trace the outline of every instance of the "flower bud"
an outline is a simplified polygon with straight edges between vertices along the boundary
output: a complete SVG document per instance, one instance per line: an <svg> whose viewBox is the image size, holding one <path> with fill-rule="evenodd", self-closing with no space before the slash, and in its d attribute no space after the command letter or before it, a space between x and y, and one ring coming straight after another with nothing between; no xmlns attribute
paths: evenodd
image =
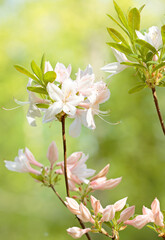
<svg viewBox="0 0 165 240"><path fill-rule="evenodd" d="M115 216L115 210L114 205L108 205L103 211L103 216L101 220L102 222L106 221L105 222L111 221Z"/></svg>
<svg viewBox="0 0 165 240"><path fill-rule="evenodd" d="M79 238L84 234L92 230L90 228L82 229L77 227L73 227L68 229L67 228L67 233L71 236L76 239Z"/></svg>
<svg viewBox="0 0 165 240"><path fill-rule="evenodd" d="M79 208L79 204L73 199L68 197L66 197L66 199L65 203L67 207L70 211L71 212L74 214L80 214Z"/></svg>
<svg viewBox="0 0 165 240"><path fill-rule="evenodd" d="M50 162L51 166L55 165L54 164L58 159L58 152L57 147L54 141L50 144L50 145L48 149L47 156L47 157Z"/></svg>
<svg viewBox="0 0 165 240"><path fill-rule="evenodd" d="M80 203L80 208L79 206L80 214L77 215L79 219L80 218L83 222L90 222L91 218L91 214L87 207L85 207L83 203Z"/></svg>
<svg viewBox="0 0 165 240"><path fill-rule="evenodd" d="M118 201L114 204L115 211L121 211L124 207L126 204L127 198L128 197L124 198Z"/></svg>
<svg viewBox="0 0 165 240"><path fill-rule="evenodd" d="M123 210L120 215L120 220L119 218L118 223L123 222L127 220L134 214L135 210L135 206L130 206L132 207L129 207Z"/></svg>

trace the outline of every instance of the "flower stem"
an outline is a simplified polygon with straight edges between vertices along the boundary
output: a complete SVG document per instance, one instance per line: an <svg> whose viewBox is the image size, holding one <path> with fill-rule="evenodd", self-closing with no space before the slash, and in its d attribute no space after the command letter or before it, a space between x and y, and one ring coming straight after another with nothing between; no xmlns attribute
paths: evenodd
<svg viewBox="0 0 165 240"><path fill-rule="evenodd" d="M66 208L66 204L65 203L58 193L55 189L53 185L51 183L50 186L59 199L63 204Z"/></svg>
<svg viewBox="0 0 165 240"><path fill-rule="evenodd" d="M162 116L160 110L157 97L156 92L155 86L153 89L152 87L152 93L154 100L155 105L159 119L162 129L162 130L165 136L165 128Z"/></svg>
<svg viewBox="0 0 165 240"><path fill-rule="evenodd" d="M67 160L66 147L66 143L65 128L65 116L66 118L65 114L64 117L63 115L61 119L62 127L62 135L63 143L64 159L64 169L65 183L67 196L70 197L69 188L68 182L67 171ZM83 229L85 229L85 226L83 222L76 216L76 217L80 224ZM88 233L85 234L88 240L92 240L91 239ZM64 201L61 199L60 199L58 195L56 194L60 200L62 200L63 204L66 206Z"/></svg>
<svg viewBox="0 0 165 240"><path fill-rule="evenodd" d="M65 115L61 118L62 128L62 135L63 143L64 159L64 172L65 180L66 192L68 197L70 196L69 189L68 181L67 172L67 162L66 147L66 143L65 128Z"/></svg>

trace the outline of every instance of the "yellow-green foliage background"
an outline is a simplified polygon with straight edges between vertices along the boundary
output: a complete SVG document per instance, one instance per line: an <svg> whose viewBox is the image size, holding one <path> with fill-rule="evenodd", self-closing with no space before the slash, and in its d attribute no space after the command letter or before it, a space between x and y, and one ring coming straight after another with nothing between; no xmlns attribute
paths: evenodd
<svg viewBox="0 0 165 240"><path fill-rule="evenodd" d="M112 53L106 42L110 39L106 30L106 26L113 27L114 23L107 17L106 12L116 16L113 7L112 0L5 0L0 0L0 105L9 108L14 107L13 97L22 100L27 100L26 86L28 79L13 68L13 64L20 64L30 69L30 63L33 59L39 62L44 51L54 67L57 61L67 64L71 63L73 68L72 78L79 67L83 69L90 63L93 67L97 80L106 78L107 74L100 71L100 67L114 60ZM67 143L68 155L74 151L83 151L90 154L88 166L92 168L100 169L110 162L111 166L109 176L113 178L123 176L121 184L113 190L102 192L97 192L95 196L99 197L102 201L103 206L112 203L128 195L128 201L131 205L136 204L136 213L140 213L143 204L149 207L153 199L157 196L161 202L161 206L165 208L164 180L165 174L164 139L154 107L151 92L147 89L133 95L128 95L128 90L138 82L133 70L128 69L109 80L111 96L109 101L103 106L101 110L110 110L110 117L105 119L113 123L121 121L120 125L109 125L96 117L97 129L93 132L83 127L80 138L73 139L67 134ZM17 153L18 149L27 146L34 154L37 160L48 165L46 154L48 146L52 140L56 141L59 151L60 161L62 157L61 127L59 122L43 125L39 119L37 128L30 127L26 120L27 106L11 111L0 110L0 239L5 240L51 240L55 239L62 240L72 238L66 234L65 229L78 224L70 213L66 211L51 190L42 187L31 179L29 175L12 172L5 169L3 159L13 160ZM165 21L164 15L165 9L165 4L164 0L143 1L117 0L126 13L131 6L140 7L143 3L148 4L142 13L142 28L147 28L153 25L161 26ZM121 233L121 239L126 240L146 240L157 239L156 234L146 227L140 231L129 227ZM165 118L164 104L165 100L163 87L157 91L161 108ZM62 180L57 188L64 198L65 192L64 183ZM102 236L93 235L91 239L107 239ZM72 122L68 120L67 127Z"/></svg>

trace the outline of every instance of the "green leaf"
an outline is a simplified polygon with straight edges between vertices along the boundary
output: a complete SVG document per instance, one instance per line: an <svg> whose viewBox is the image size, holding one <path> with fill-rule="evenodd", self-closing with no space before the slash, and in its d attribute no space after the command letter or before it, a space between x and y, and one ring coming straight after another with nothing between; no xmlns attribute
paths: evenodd
<svg viewBox="0 0 165 240"><path fill-rule="evenodd" d="M30 78L37 82L40 82L39 79L38 79L32 74L27 70L21 66L17 65L15 65L13 66L17 69L16 70L24 74Z"/></svg>
<svg viewBox="0 0 165 240"><path fill-rule="evenodd" d="M119 51L125 54L132 54L131 48L130 50L129 48L122 45L123 44L113 43L109 43L111 42L107 43L109 45Z"/></svg>
<svg viewBox="0 0 165 240"><path fill-rule="evenodd" d="M35 62L36 61L32 61L31 64L31 66L32 70L37 77L42 81L42 71L41 70Z"/></svg>
<svg viewBox="0 0 165 240"><path fill-rule="evenodd" d="M119 22L110 15L108 13L107 16L117 24L129 37L129 34Z"/></svg>
<svg viewBox="0 0 165 240"><path fill-rule="evenodd" d="M32 173L29 173L31 177L41 182L43 182L43 178L42 175L36 175Z"/></svg>
<svg viewBox="0 0 165 240"><path fill-rule="evenodd" d="M133 67L142 68L146 70L146 67L142 65L137 63L127 62L121 62L120 64L126 65L131 67L132 66Z"/></svg>
<svg viewBox="0 0 165 240"><path fill-rule="evenodd" d="M41 61L41 70L44 75L45 65L45 54L43 54Z"/></svg>
<svg viewBox="0 0 165 240"><path fill-rule="evenodd" d="M45 83L52 82L50 83L54 82L55 78L56 80L56 73L53 71L49 71L45 73L44 76L44 81Z"/></svg>
<svg viewBox="0 0 165 240"><path fill-rule="evenodd" d="M38 93L43 94L47 94L47 93L46 89L45 89L41 87L27 87L27 88L29 91Z"/></svg>
<svg viewBox="0 0 165 240"><path fill-rule="evenodd" d="M132 36L133 36L133 39L136 35L135 30L140 30L140 13L138 9L137 8L133 8L129 11L128 16L128 24L130 28Z"/></svg>
<svg viewBox="0 0 165 240"><path fill-rule="evenodd" d="M155 228L153 226L149 225L147 225L147 227L155 231L156 232L157 232Z"/></svg>
<svg viewBox="0 0 165 240"><path fill-rule="evenodd" d="M154 54L152 52L148 52L146 56L146 59L147 65L149 61L152 61Z"/></svg>
<svg viewBox="0 0 165 240"><path fill-rule="evenodd" d="M153 73L161 68L165 66L165 62L163 62L159 64L153 69L152 73Z"/></svg>
<svg viewBox="0 0 165 240"><path fill-rule="evenodd" d="M164 46L165 44L165 26L164 24L161 28L161 32L163 43Z"/></svg>
<svg viewBox="0 0 165 240"><path fill-rule="evenodd" d="M45 108L45 109L49 108L49 105L47 104L37 104L35 105L39 108Z"/></svg>
<svg viewBox="0 0 165 240"><path fill-rule="evenodd" d="M128 28L128 25L127 20L123 12L120 7L119 7L115 1L113 1L115 9L121 22L126 29Z"/></svg>
<svg viewBox="0 0 165 240"><path fill-rule="evenodd" d="M124 37L116 30L112 28L107 28L109 35L111 36L113 40L117 42L121 42L125 44L126 45L128 45Z"/></svg>
<svg viewBox="0 0 165 240"><path fill-rule="evenodd" d="M144 84L141 84L134 87L127 92L130 94L132 94L142 90L146 87L146 86L145 82Z"/></svg>
<svg viewBox="0 0 165 240"><path fill-rule="evenodd" d="M158 86L161 87L165 87L165 81L162 80L160 81ZM164 79L164 78L163 77L163 79ZM165 216L164 217L165 219Z"/></svg>
<svg viewBox="0 0 165 240"><path fill-rule="evenodd" d="M142 11L145 6L145 4L143 5L139 8L139 12L143 12Z"/></svg>
<svg viewBox="0 0 165 240"><path fill-rule="evenodd" d="M158 52L157 51L153 46L144 40L140 39L136 39L135 42L145 48L146 48L154 53Z"/></svg>

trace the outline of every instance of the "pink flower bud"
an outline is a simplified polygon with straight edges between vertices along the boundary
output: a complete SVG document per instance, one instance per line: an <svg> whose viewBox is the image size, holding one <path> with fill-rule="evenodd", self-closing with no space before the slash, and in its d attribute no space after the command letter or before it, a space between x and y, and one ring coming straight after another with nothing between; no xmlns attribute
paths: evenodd
<svg viewBox="0 0 165 240"><path fill-rule="evenodd" d="M26 147L25 150L25 155L27 158L29 162L30 163L36 166L41 168L42 166L43 168L43 165L37 161L36 162L35 158L29 149Z"/></svg>
<svg viewBox="0 0 165 240"><path fill-rule="evenodd" d="M103 211L103 216L101 220L102 222L106 221L105 222L111 221L115 216L115 210L114 205L108 205Z"/></svg>
<svg viewBox="0 0 165 240"><path fill-rule="evenodd" d="M106 179L104 176L103 178L99 178L94 181L93 180L90 184L90 187L94 190L102 190L111 189L115 187L120 183L122 178L121 177L119 178L107 180Z"/></svg>
<svg viewBox="0 0 165 240"><path fill-rule="evenodd" d="M124 224L131 225L136 228L140 229L144 227L144 226L150 222L151 222L151 218L147 215L139 215L132 220L128 220L124 222Z"/></svg>
<svg viewBox="0 0 165 240"><path fill-rule="evenodd" d="M134 214L135 210L135 206L130 206L132 207L129 207L123 210L120 215L120 220L119 218L118 223L123 222L127 220Z"/></svg>
<svg viewBox="0 0 165 240"><path fill-rule="evenodd" d="M115 211L121 211L124 207L126 204L127 198L128 197L124 198L118 201L114 204Z"/></svg>
<svg viewBox="0 0 165 240"><path fill-rule="evenodd" d="M159 226L161 227L165 226L164 225L163 221L164 222L163 220L164 218L162 213L160 212L162 211L160 211L156 213L154 217L154 223Z"/></svg>
<svg viewBox="0 0 165 240"><path fill-rule="evenodd" d="M148 208L144 206L143 205L142 213L143 211L143 215L148 215L153 216L153 212Z"/></svg>
<svg viewBox="0 0 165 240"><path fill-rule="evenodd" d="M151 205L151 207L153 214L155 214L160 211L160 203L158 199L156 198L155 198Z"/></svg>
<svg viewBox="0 0 165 240"><path fill-rule="evenodd" d="M83 203L80 203L80 208L79 206L80 214L77 215L79 219L80 218L83 222L90 222L91 218L91 214L87 207L85 207Z"/></svg>
<svg viewBox="0 0 165 240"><path fill-rule="evenodd" d="M66 199L65 203L67 207L70 211L71 212L73 212L71 213L78 215L76 214L80 214L79 208L79 204L73 199L68 197L66 197Z"/></svg>
<svg viewBox="0 0 165 240"><path fill-rule="evenodd" d="M53 140L48 149L47 156L47 157L50 162L51 166L55 165L54 164L58 159L58 152L57 147L54 141Z"/></svg>
<svg viewBox="0 0 165 240"><path fill-rule="evenodd" d="M101 214L103 211L103 209L100 203L100 201L95 198L96 197L91 196L91 204L94 211L95 216L96 215L100 212Z"/></svg>
<svg viewBox="0 0 165 240"><path fill-rule="evenodd" d="M77 227L73 227L68 229L67 228L67 233L71 236L76 239L79 238L86 233L92 230L90 228L82 229Z"/></svg>
<svg viewBox="0 0 165 240"><path fill-rule="evenodd" d="M90 181L97 180L95 179L101 178L106 176L109 170L109 168L110 164L109 164L105 166L96 176L92 177Z"/></svg>

